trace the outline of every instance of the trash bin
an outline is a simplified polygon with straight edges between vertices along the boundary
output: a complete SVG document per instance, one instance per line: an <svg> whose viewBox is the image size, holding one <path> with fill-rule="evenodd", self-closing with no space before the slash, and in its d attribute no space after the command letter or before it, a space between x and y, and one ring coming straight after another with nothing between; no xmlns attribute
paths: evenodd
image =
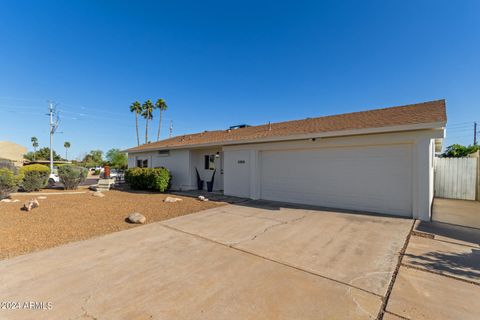
<svg viewBox="0 0 480 320"><path fill-rule="evenodd" d="M104 179L109 179L110 177L110 167L108 166L104 166Z"/></svg>

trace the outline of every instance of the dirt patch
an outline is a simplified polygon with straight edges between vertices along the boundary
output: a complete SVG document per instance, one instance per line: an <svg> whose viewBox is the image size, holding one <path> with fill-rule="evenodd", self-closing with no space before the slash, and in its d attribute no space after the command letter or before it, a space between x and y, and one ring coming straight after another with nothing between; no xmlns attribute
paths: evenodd
<svg viewBox="0 0 480 320"><path fill-rule="evenodd" d="M140 193L113 190L105 193L105 197L101 198L95 197L89 192L82 194L55 195L47 196L47 199L39 200L41 206L29 212L21 210L23 203L36 196L34 194L28 195L14 196L13 199L19 199L19 202L11 203L0 203L0 260L74 241L81 240L139 226L124 222L127 215L134 212L139 212L147 218L147 223L164 220L219 206L225 204L217 202L202 202L194 198L175 196L184 200L173 203L166 203L162 201L170 194Z"/></svg>

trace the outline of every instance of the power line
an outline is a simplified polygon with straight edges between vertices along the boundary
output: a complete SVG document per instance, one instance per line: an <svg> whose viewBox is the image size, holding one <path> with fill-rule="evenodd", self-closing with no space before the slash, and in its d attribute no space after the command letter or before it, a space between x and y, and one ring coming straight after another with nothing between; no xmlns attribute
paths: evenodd
<svg viewBox="0 0 480 320"><path fill-rule="evenodd" d="M469 130L471 129L471 125L468 126L460 127L449 128L449 127L445 128L448 130L465 130L465 129Z"/></svg>
<svg viewBox="0 0 480 320"><path fill-rule="evenodd" d="M448 123L447 126L464 124L470 124L471 126L472 121L468 121L464 122L460 122ZM476 121L475 119L474 121Z"/></svg>
<svg viewBox="0 0 480 320"><path fill-rule="evenodd" d="M450 127L447 126L446 129L449 130L465 129L471 129L472 123L471 124L462 126Z"/></svg>
<svg viewBox="0 0 480 320"><path fill-rule="evenodd" d="M43 102L47 99L30 98L22 98L12 97L0 96L0 99L7 100L11 100L28 101L41 101Z"/></svg>
<svg viewBox="0 0 480 320"><path fill-rule="evenodd" d="M448 125L445 127L450 128L457 128L470 127L471 125L471 123L467 124L459 125L450 126Z"/></svg>
<svg viewBox="0 0 480 320"><path fill-rule="evenodd" d="M21 109L38 110L42 109L45 107L37 106L39 107L29 106L23 106L5 105L0 105L0 108L13 109Z"/></svg>

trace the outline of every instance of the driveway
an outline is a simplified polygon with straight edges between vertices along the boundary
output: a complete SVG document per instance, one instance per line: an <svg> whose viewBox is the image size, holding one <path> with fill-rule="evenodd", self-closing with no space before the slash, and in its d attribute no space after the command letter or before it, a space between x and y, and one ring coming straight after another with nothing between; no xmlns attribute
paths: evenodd
<svg viewBox="0 0 480 320"><path fill-rule="evenodd" d="M451 224L461 226L480 229L480 201L449 199L435 198L433 205L433 213L432 217L433 221Z"/></svg>
<svg viewBox="0 0 480 320"><path fill-rule="evenodd" d="M388 292L392 277L413 224L412 220L382 216L283 206L274 203L249 201L245 203L220 207L173 219L136 228L81 242L77 242L0 262L0 301L20 302L21 310L0 310L1 319L285 319L376 319L384 308L383 301ZM24 302L37 302L37 308L43 303L44 310L25 309Z"/></svg>
<svg viewBox="0 0 480 320"><path fill-rule="evenodd" d="M435 222L430 223L417 221L404 256L386 307L386 319L416 319L475 320L479 319L480 301L480 230L443 223Z"/></svg>

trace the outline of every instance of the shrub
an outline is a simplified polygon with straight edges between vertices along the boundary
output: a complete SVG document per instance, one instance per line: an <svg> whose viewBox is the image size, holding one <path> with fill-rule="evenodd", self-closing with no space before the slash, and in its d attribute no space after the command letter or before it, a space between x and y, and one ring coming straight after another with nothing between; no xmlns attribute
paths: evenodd
<svg viewBox="0 0 480 320"><path fill-rule="evenodd" d="M0 200L9 197L11 192L16 192L21 182L23 177L21 174L17 175L14 174L13 171L6 168L0 168Z"/></svg>
<svg viewBox="0 0 480 320"><path fill-rule="evenodd" d="M58 174L61 182L66 190L73 190L78 188L79 184L86 180L89 171L85 168L69 164L59 166L58 170Z"/></svg>
<svg viewBox="0 0 480 320"><path fill-rule="evenodd" d="M97 168L94 172L94 175L100 175L101 171L98 169Z"/></svg>
<svg viewBox="0 0 480 320"><path fill-rule="evenodd" d="M50 174L50 168L44 165L38 164L31 164L33 165L28 165L21 168L20 171L23 176L23 180L21 184L22 189L27 192L37 191L42 188L46 187Z"/></svg>
<svg viewBox="0 0 480 320"><path fill-rule="evenodd" d="M125 175L125 181L129 184L132 189L145 190L152 190L157 191L164 192L168 189L170 185L171 175L168 169L161 167L163 168L134 168L126 170Z"/></svg>

